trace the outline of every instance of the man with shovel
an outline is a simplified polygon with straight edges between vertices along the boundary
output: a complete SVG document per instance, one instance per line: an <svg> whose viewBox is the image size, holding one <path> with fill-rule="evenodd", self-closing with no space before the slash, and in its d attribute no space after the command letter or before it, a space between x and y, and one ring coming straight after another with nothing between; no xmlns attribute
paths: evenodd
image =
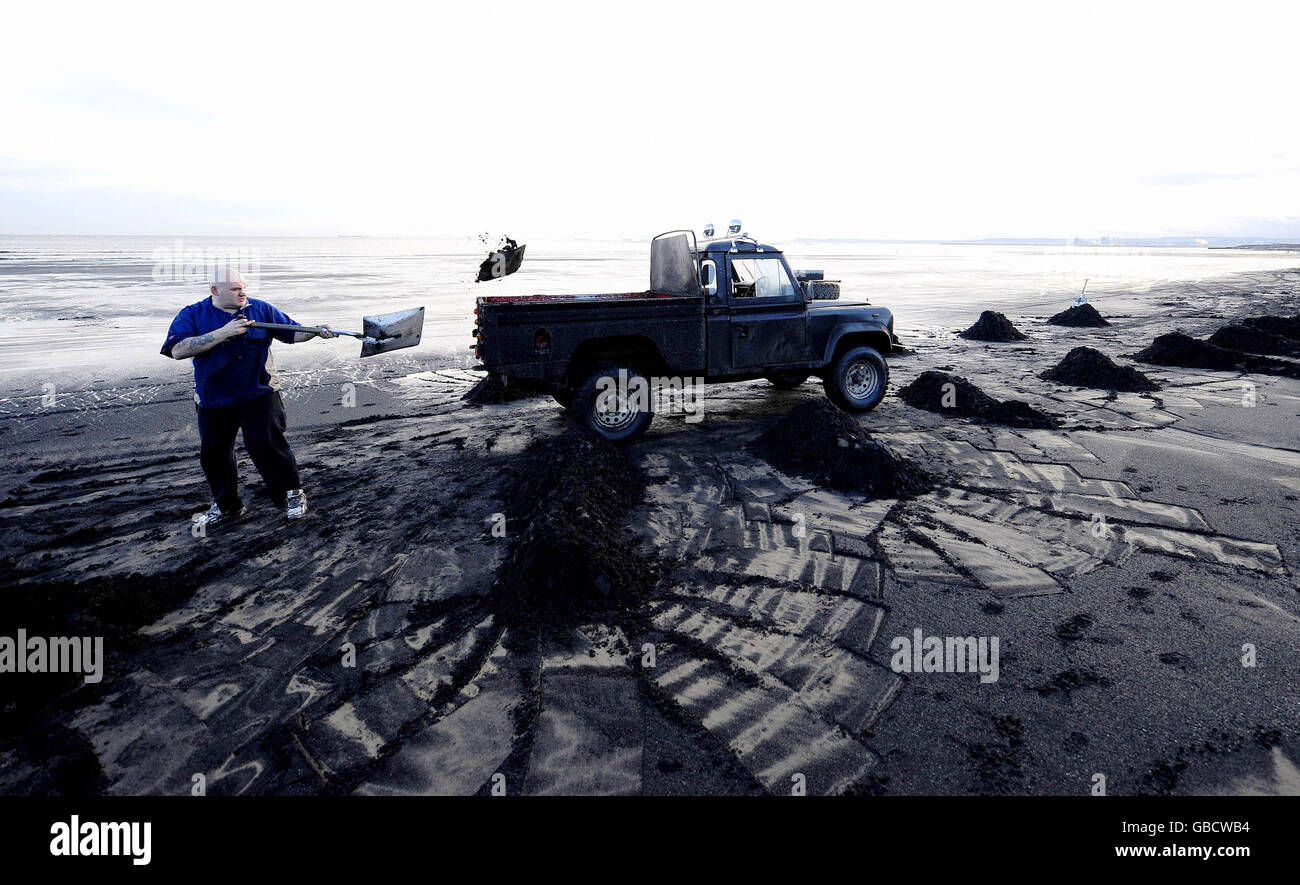
<svg viewBox="0 0 1300 885"><path fill-rule="evenodd" d="M304 516L308 507L293 454L285 438L286 418L270 348L272 339L295 344L317 337L333 338L333 331L323 326L304 331L258 328L262 322L294 327L300 325L269 303L248 297L244 277L234 269L218 268L214 275L209 298L183 308L173 321L160 353L176 359L194 359L195 393L201 449L200 461L215 501L205 513L194 515L194 522L210 526L236 518L247 510L240 500L234 448L236 433L242 430L245 445L275 504L292 520Z"/></svg>

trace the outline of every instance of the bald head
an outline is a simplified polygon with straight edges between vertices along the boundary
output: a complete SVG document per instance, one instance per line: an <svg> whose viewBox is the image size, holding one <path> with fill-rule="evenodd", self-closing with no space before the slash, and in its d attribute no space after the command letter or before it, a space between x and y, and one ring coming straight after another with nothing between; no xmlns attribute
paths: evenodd
<svg viewBox="0 0 1300 885"><path fill-rule="evenodd" d="M234 311L246 305L247 301L246 281L239 271L229 267L218 267L214 272L210 288L213 304L220 309Z"/></svg>

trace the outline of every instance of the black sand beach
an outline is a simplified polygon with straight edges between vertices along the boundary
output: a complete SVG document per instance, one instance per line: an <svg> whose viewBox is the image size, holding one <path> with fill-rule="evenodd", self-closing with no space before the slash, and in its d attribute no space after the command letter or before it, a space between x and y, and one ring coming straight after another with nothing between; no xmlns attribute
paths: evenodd
<svg viewBox="0 0 1300 885"><path fill-rule="evenodd" d="M809 793L940 794L1086 794L1097 772L1113 794L1300 792L1300 595L1300 380L1261 358L1300 368L1269 328L1258 351L1213 369L1145 362L1135 366L1160 389L1135 394L1039 377L1083 345L1126 367L1159 336L1176 333L1240 344L1251 317L1300 315L1300 270L1164 285L1141 312L1110 313L1105 292L1090 294L1109 326L1057 326L1042 315L1006 317L1026 338L992 345L944 334L907 341L885 401L843 438L877 444L927 478L887 496L766 455L754 442L824 395L815 380L786 392L760 381L710 387L700 424L660 415L643 441L622 451L572 437L563 412L550 398L465 397L482 376L407 359L285 378L290 430L314 511L300 524L286 524L263 497L245 458L249 515L197 538L189 520L209 499L198 465L193 404L185 385L111 376L42 405L40 390L7 400L0 421L0 590L7 599L0 634L104 635L108 661L101 684L54 677L0 703L0 794L186 794L197 772L214 794L477 794L503 773L511 793L788 794L793 773L805 775ZM1000 678L987 684L971 673L900 673L891 668L892 639L923 635L1000 639ZM965 379L993 400L1019 402L1060 422L1056 427L1020 427L907 404L898 394L928 371Z"/></svg>

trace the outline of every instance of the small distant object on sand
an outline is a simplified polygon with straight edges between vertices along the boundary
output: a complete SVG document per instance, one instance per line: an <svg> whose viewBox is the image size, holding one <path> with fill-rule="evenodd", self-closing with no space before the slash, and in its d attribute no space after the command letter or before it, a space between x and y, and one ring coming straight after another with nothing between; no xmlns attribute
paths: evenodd
<svg viewBox="0 0 1300 885"><path fill-rule="evenodd" d="M1195 368L1219 371L1242 371L1300 378L1300 364L1263 356L1255 356L1197 339L1180 332L1175 332L1159 336L1146 348L1134 355L1134 359L1144 363L1184 368Z"/></svg>
<svg viewBox="0 0 1300 885"><path fill-rule="evenodd" d="M940 414L952 415L1019 428L1032 429L1050 429L1060 426L1059 419L1018 400L1000 401L990 396L965 378L934 370L924 372L914 381L899 391L899 396L911 406Z"/></svg>
<svg viewBox="0 0 1300 885"><path fill-rule="evenodd" d="M511 237L503 237L496 250L491 253L481 264L475 282L482 282L498 279L516 272L521 265L527 245L519 245Z"/></svg>
<svg viewBox="0 0 1300 885"><path fill-rule="evenodd" d="M1004 314L992 311L983 311L974 325L959 334L959 337L980 341L997 342L1003 342L1025 340L1028 336L1018 330Z"/></svg>
<svg viewBox="0 0 1300 885"><path fill-rule="evenodd" d="M1087 347L1075 347L1056 366L1041 374L1042 379L1073 386L1123 392L1144 393L1159 390L1161 386L1131 366L1120 366L1103 353L1095 349Z"/></svg>
<svg viewBox="0 0 1300 885"><path fill-rule="evenodd" d="M1110 325L1090 303L1084 303L1075 305L1061 312L1054 315L1047 320L1048 324L1071 327L1088 328L1094 328L1105 327Z"/></svg>
<svg viewBox="0 0 1300 885"><path fill-rule="evenodd" d="M805 476L831 489L866 493L871 499L897 499L913 497L934 488L935 480L929 472L874 440L854 418L822 399L805 401L751 443L751 449L782 471Z"/></svg>

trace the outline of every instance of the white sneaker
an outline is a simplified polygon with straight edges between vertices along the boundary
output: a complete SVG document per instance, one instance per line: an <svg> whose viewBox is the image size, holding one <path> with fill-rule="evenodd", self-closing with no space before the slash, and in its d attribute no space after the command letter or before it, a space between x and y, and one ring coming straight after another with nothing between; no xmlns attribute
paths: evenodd
<svg viewBox="0 0 1300 885"><path fill-rule="evenodd" d="M307 511L307 501L305 493L301 488L294 490L290 490L287 494L286 517L291 520L303 517Z"/></svg>
<svg viewBox="0 0 1300 885"><path fill-rule="evenodd" d="M198 525L211 526L238 518L247 512L247 507L242 505L237 513L229 514L223 512L217 503L213 502L206 512L192 515L192 523Z"/></svg>

